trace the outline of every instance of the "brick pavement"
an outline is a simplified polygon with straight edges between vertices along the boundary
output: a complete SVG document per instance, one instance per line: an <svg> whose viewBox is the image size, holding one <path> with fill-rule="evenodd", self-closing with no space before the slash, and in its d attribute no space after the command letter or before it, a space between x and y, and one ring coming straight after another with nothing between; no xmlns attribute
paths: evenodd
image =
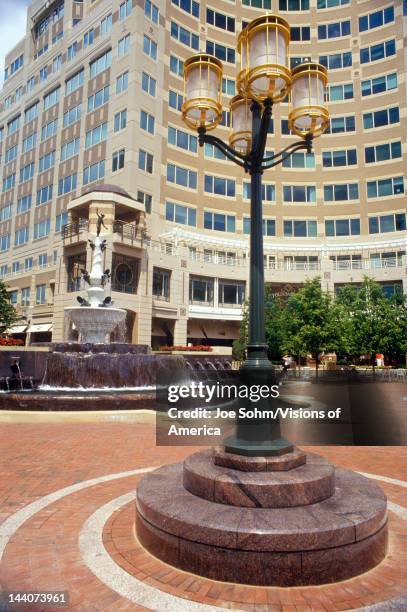
<svg viewBox="0 0 407 612"><path fill-rule="evenodd" d="M0 475L0 521L4 520L32 502L61 489L87 480L130 470L178 461L193 451L193 447L155 448L154 427L148 423L89 423L0 424L1 446ZM369 605L407 593L407 522L390 512L390 551L384 562L363 576L332 585L306 588L259 588L215 582L176 570L153 558L137 544L133 531L134 503L128 503L112 514L106 523L103 532L103 542L107 551L118 565L142 583L187 602L209 605L242 610L281 612L299 612L347 610ZM128 600L101 582L85 564L78 545L78 538L84 524L93 513L108 502L135 489L141 476L136 474L85 487L55 501L34 514L18 528L6 546L0 573L0 581L4 590L68 590L70 595L69 610L134 610L157 609L143 602L144 607ZM311 449L322 454L338 465L361 471L407 481L407 448L376 448L320 447ZM407 487L380 482L392 502L407 508ZM174 611L183 608L177 606L174 598ZM30 606L36 611L42 608Z"/></svg>

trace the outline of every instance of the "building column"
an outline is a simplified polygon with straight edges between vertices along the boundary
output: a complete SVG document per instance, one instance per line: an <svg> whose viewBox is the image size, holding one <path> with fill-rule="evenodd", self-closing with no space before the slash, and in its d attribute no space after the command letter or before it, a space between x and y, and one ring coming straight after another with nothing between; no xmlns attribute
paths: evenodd
<svg viewBox="0 0 407 612"><path fill-rule="evenodd" d="M186 316L178 319L174 323L174 345L179 345L186 346L187 342L187 320Z"/></svg>

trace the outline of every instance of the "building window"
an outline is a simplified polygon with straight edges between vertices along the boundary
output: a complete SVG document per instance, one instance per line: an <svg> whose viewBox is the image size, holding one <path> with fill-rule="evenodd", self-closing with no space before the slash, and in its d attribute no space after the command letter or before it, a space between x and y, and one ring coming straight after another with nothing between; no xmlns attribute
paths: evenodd
<svg viewBox="0 0 407 612"><path fill-rule="evenodd" d="M1 209L0 207L0 222L6 221L12 217L13 208L13 204L11 203L7 203L9 204L5 204Z"/></svg>
<svg viewBox="0 0 407 612"><path fill-rule="evenodd" d="M394 55L396 54L396 43L394 38L385 42L360 49L360 60L361 64L377 61Z"/></svg>
<svg viewBox="0 0 407 612"><path fill-rule="evenodd" d="M81 270L86 268L86 253L84 252L67 257L67 292L75 292L81 290L81 283L82 275Z"/></svg>
<svg viewBox="0 0 407 612"><path fill-rule="evenodd" d="M313 153L294 152L290 157L283 161L283 167L288 168L315 168L315 158Z"/></svg>
<svg viewBox="0 0 407 612"><path fill-rule="evenodd" d="M179 129L169 126L168 129L168 142L169 144L183 149L197 154L197 145L198 147L197 137L190 134Z"/></svg>
<svg viewBox="0 0 407 612"><path fill-rule="evenodd" d="M152 0L145 0L144 11L145 16L153 22L153 23L158 24L159 15L159 11L157 6L150 1Z"/></svg>
<svg viewBox="0 0 407 612"><path fill-rule="evenodd" d="M395 214L390 214L378 216L369 217L369 234L384 233L398 231L406 231L406 213L397 213Z"/></svg>
<svg viewBox="0 0 407 612"><path fill-rule="evenodd" d="M181 205L171 202L166 202L166 220L180 224L192 226L196 227L196 209Z"/></svg>
<svg viewBox="0 0 407 612"><path fill-rule="evenodd" d="M363 114L363 123L364 129L369 129L381 127L395 123L399 123L400 119L399 108L397 107L394 107L386 109L380 110Z"/></svg>
<svg viewBox="0 0 407 612"><path fill-rule="evenodd" d="M310 27L308 26L292 26L291 29L291 40L294 41L309 41L310 39Z"/></svg>
<svg viewBox="0 0 407 612"><path fill-rule="evenodd" d="M162 300L169 301L170 297L170 281L171 273L170 271L154 267L153 272L153 285L152 292L154 297Z"/></svg>
<svg viewBox="0 0 407 612"><path fill-rule="evenodd" d="M97 144L105 140L106 140L108 132L108 126L107 122L100 124L96 127L86 132L85 141L85 148L88 148Z"/></svg>
<svg viewBox="0 0 407 612"><path fill-rule="evenodd" d="M14 273L18 273L20 269L20 262L18 261L14 261L12 264L12 272Z"/></svg>
<svg viewBox="0 0 407 612"><path fill-rule="evenodd" d="M335 22L327 24L318 25L318 39L330 39L340 37L347 36L351 34L351 24L350 20L346 20L348 21Z"/></svg>
<svg viewBox="0 0 407 612"><path fill-rule="evenodd" d="M283 226L284 228L284 237L317 237L317 220L295 220L284 220Z"/></svg>
<svg viewBox="0 0 407 612"><path fill-rule="evenodd" d="M204 149L205 157L224 161L227 161L227 157L224 154L211 144L205 143Z"/></svg>
<svg viewBox="0 0 407 612"><path fill-rule="evenodd" d="M24 271L29 271L32 269L33 265L33 258L31 257L26 257L24 263Z"/></svg>
<svg viewBox="0 0 407 612"><path fill-rule="evenodd" d="M170 72L176 75L177 76L182 77L183 75L183 61L179 58L175 57L177 56L170 55Z"/></svg>
<svg viewBox="0 0 407 612"><path fill-rule="evenodd" d="M317 0L317 8L320 9L333 8L339 6L346 5L350 3L350 0Z"/></svg>
<svg viewBox="0 0 407 612"><path fill-rule="evenodd" d="M183 102L183 98L182 94L180 94L172 90L169 90L169 106L172 108L176 109L177 111L181 111L181 109Z"/></svg>
<svg viewBox="0 0 407 612"><path fill-rule="evenodd" d="M84 70L83 68L65 81L65 95L68 95L73 92L80 88L83 84L84 82Z"/></svg>
<svg viewBox="0 0 407 612"><path fill-rule="evenodd" d="M145 131L153 135L155 130L155 120L154 116L147 112L143 110L141 110L140 115L140 128Z"/></svg>
<svg viewBox="0 0 407 612"><path fill-rule="evenodd" d="M126 128L127 122L127 109L123 109L125 110L120 111L114 115L114 132L117 132L121 130Z"/></svg>
<svg viewBox="0 0 407 612"><path fill-rule="evenodd" d="M29 229L28 227L24 227L19 229L15 232L15 246L20 246L27 243L29 239Z"/></svg>
<svg viewBox="0 0 407 612"><path fill-rule="evenodd" d="M387 91L397 89L398 85L397 73L392 73L387 75L378 77L371 79L366 80L361 82L361 88L362 96L368 96L373 95Z"/></svg>
<svg viewBox="0 0 407 612"><path fill-rule="evenodd" d="M64 227L68 224L68 214L66 211L61 213L56 216L55 228L55 232L61 232Z"/></svg>
<svg viewBox="0 0 407 612"><path fill-rule="evenodd" d="M154 97L156 96L156 80L152 76L145 72L143 72L142 75L142 89L150 95Z"/></svg>
<svg viewBox="0 0 407 612"><path fill-rule="evenodd" d="M46 154L39 158L39 164L38 169L39 173L40 173L49 169L54 166L55 162L55 150Z"/></svg>
<svg viewBox="0 0 407 612"><path fill-rule="evenodd" d="M126 71L118 76L116 79L116 95L117 95L128 89L128 71Z"/></svg>
<svg viewBox="0 0 407 612"><path fill-rule="evenodd" d="M143 40L143 52L147 55L154 60L158 59L157 58L157 43L150 39L148 36L144 35Z"/></svg>
<svg viewBox="0 0 407 612"><path fill-rule="evenodd" d="M194 0L171 0L174 5L188 13L197 18L199 18L199 3Z"/></svg>
<svg viewBox="0 0 407 612"><path fill-rule="evenodd" d="M53 74L55 74L61 70L62 64L62 54L59 54L53 59L52 64L52 70Z"/></svg>
<svg viewBox="0 0 407 612"><path fill-rule="evenodd" d="M284 11L302 11L309 10L309 0L279 0L279 10Z"/></svg>
<svg viewBox="0 0 407 612"><path fill-rule="evenodd" d="M113 268L111 286L112 291L117 291L122 293L133 294L137 293L139 269L139 259L113 253L112 270Z"/></svg>
<svg viewBox="0 0 407 612"><path fill-rule="evenodd" d="M65 177L59 180L58 185L58 196L60 196L71 192L75 190L77 186L77 173L73 174Z"/></svg>
<svg viewBox="0 0 407 612"><path fill-rule="evenodd" d="M210 8L206 8L206 22L211 25L220 29L226 30L230 32L235 32L235 19L220 12L214 10Z"/></svg>
<svg viewBox="0 0 407 612"><path fill-rule="evenodd" d="M365 159L366 163L372 163L390 160L391 159L402 158L402 150L401 141L397 141L395 142L389 143L373 146L365 147Z"/></svg>
<svg viewBox="0 0 407 612"><path fill-rule="evenodd" d="M36 304L39 305L46 304L46 284L36 285Z"/></svg>
<svg viewBox="0 0 407 612"><path fill-rule="evenodd" d="M226 232L235 232L235 215L227 215L219 213L215 213L208 211L204 211L204 228L207 229Z"/></svg>
<svg viewBox="0 0 407 612"><path fill-rule="evenodd" d="M205 277L195 276L190 276L189 295L189 300L190 304L200 304L213 305L214 297L214 279Z"/></svg>
<svg viewBox="0 0 407 612"><path fill-rule="evenodd" d="M173 21L171 21L171 37L181 43L197 51L199 50L199 36L197 35Z"/></svg>
<svg viewBox="0 0 407 612"><path fill-rule="evenodd" d="M3 193L11 189L15 186L16 178L15 172L3 178L3 185L2 189Z"/></svg>
<svg viewBox="0 0 407 612"><path fill-rule="evenodd" d="M185 187L192 189L197 189L197 172L169 163L167 165L167 181Z"/></svg>
<svg viewBox="0 0 407 612"><path fill-rule="evenodd" d="M283 202L293 202L316 203L316 190L315 186L307 186L287 185L283 187Z"/></svg>
<svg viewBox="0 0 407 612"><path fill-rule="evenodd" d="M15 306L17 305L18 297L18 291L16 290L12 291L11 290L8 294L9 302L10 300L11 305Z"/></svg>
<svg viewBox="0 0 407 612"><path fill-rule="evenodd" d="M15 118L8 122L7 127L7 135L9 136L18 131L20 124L20 116L15 117Z"/></svg>
<svg viewBox="0 0 407 612"><path fill-rule="evenodd" d="M137 201L144 204L146 213L150 214L152 209L152 195L146 193L138 189L137 194Z"/></svg>
<svg viewBox="0 0 407 612"><path fill-rule="evenodd" d="M45 96L44 97L44 110L46 110L59 102L60 90L60 86L56 88L51 92Z"/></svg>
<svg viewBox="0 0 407 612"><path fill-rule="evenodd" d="M8 234L4 234L0 235L0 251L3 252L8 250L10 246L10 234L6 233Z"/></svg>
<svg viewBox="0 0 407 612"><path fill-rule="evenodd" d="M109 96L110 90L109 86L105 86L105 87L99 90L94 94L88 97L88 109L87 107L88 112L92 112L109 101Z"/></svg>
<svg viewBox="0 0 407 612"><path fill-rule="evenodd" d="M212 41L206 40L206 52L213 55L222 61L234 64L235 62L235 49L228 47Z"/></svg>
<svg viewBox="0 0 407 612"><path fill-rule="evenodd" d="M67 54L67 61L71 61L72 60L76 57L77 49L77 43L75 40L69 47L68 45Z"/></svg>
<svg viewBox="0 0 407 612"><path fill-rule="evenodd" d="M113 153L112 160L112 172L115 172L123 168L124 168L125 158L125 149L121 149Z"/></svg>
<svg viewBox="0 0 407 612"><path fill-rule="evenodd" d="M47 79L48 75L48 66L46 66L39 70L39 79L40 83L41 83Z"/></svg>
<svg viewBox="0 0 407 612"><path fill-rule="evenodd" d="M25 182L31 179L34 175L34 168L35 166L33 161L32 163L28 164L20 169L20 183Z"/></svg>
<svg viewBox="0 0 407 612"><path fill-rule="evenodd" d="M151 174L153 173L153 155L141 149L139 149L139 154L138 165L139 169Z"/></svg>
<svg viewBox="0 0 407 612"><path fill-rule="evenodd" d="M389 6L384 9L359 17L359 32L363 32L372 29L385 25L389 23L394 22L395 17L394 14L394 6Z"/></svg>
<svg viewBox="0 0 407 612"><path fill-rule="evenodd" d="M34 240L43 238L49 235L50 231L50 220L49 218L47 219L34 224Z"/></svg>
<svg viewBox="0 0 407 612"><path fill-rule="evenodd" d="M324 202L340 201L357 200L359 197L359 192L358 183L354 183L348 184L343 184L324 185Z"/></svg>
<svg viewBox="0 0 407 612"><path fill-rule="evenodd" d="M205 174L204 181L204 189L206 193L208 193L225 196L231 197L235 197L235 180L216 176L212 175Z"/></svg>
<svg viewBox="0 0 407 612"><path fill-rule="evenodd" d="M52 200L53 191L53 187L51 184L43 187L37 190L37 195L36 206L40 206Z"/></svg>
<svg viewBox="0 0 407 612"><path fill-rule="evenodd" d="M92 182L100 180L104 177L105 173L105 160L100 161L95 163L85 168L83 172L83 185L86 185Z"/></svg>
<svg viewBox="0 0 407 612"><path fill-rule="evenodd" d="M370 198L389 197L387 196L399 195L404 193L404 180L402 176L398 177L369 181L367 183L367 197Z"/></svg>
<svg viewBox="0 0 407 612"><path fill-rule="evenodd" d="M348 150L330 151L324 151L322 155L323 167L337 167L355 165L357 164L357 149L346 149Z"/></svg>
<svg viewBox="0 0 407 612"><path fill-rule="evenodd" d="M45 125L42 127L41 134L41 140L43 141L53 136L57 133L58 126L58 122L55 118L55 120L49 122Z"/></svg>
<svg viewBox="0 0 407 612"><path fill-rule="evenodd" d="M14 145L6 150L4 158L4 163L7 164L16 159L18 152L18 145Z"/></svg>
<svg viewBox="0 0 407 612"><path fill-rule="evenodd" d="M325 220L325 232L327 237L338 236L360 235L360 218L356 218L352 219L345 219Z"/></svg>
<svg viewBox="0 0 407 612"><path fill-rule="evenodd" d="M119 9L119 20L123 20L128 17L131 13L132 7L132 0L126 0L120 4Z"/></svg>
<svg viewBox="0 0 407 612"><path fill-rule="evenodd" d="M38 264L40 268L46 267L46 266L48 262L48 257L47 253L43 253L39 255L38 260Z"/></svg>
<svg viewBox="0 0 407 612"><path fill-rule="evenodd" d="M30 287L24 287L26 288L22 288L21 297L21 305L24 307L26 307L30 305L30 296L31 290L30 292Z"/></svg>
<svg viewBox="0 0 407 612"><path fill-rule="evenodd" d="M25 111L24 115L24 119L25 123L27 123L33 120L38 117L39 106L39 102L37 102L31 106L27 109Z"/></svg>
<svg viewBox="0 0 407 612"><path fill-rule="evenodd" d="M90 80L96 76L106 70L111 66L112 58L112 52L110 48L109 50L99 57L90 63ZM129 41L130 39L130 35L128 35ZM120 41L119 42L119 49L120 47Z"/></svg>
<svg viewBox="0 0 407 612"><path fill-rule="evenodd" d="M319 56L319 62L324 66L331 70L340 69L352 66L352 52L345 52L343 53L339 53L327 55Z"/></svg>
<svg viewBox="0 0 407 612"><path fill-rule="evenodd" d="M263 219L263 236L275 236L276 232L276 228L275 219ZM243 233L249 235L251 231L251 221L250 217L243 217Z"/></svg>
<svg viewBox="0 0 407 612"><path fill-rule="evenodd" d="M245 282L234 281L219 279L218 292L218 302L220 306L224 306L228 307L236 305L236 306L240 306L243 304L245 297Z"/></svg>
<svg viewBox="0 0 407 612"><path fill-rule="evenodd" d="M326 133L334 134L348 132L355 132L355 116L348 116L346 117L330 117L330 125Z"/></svg>
<svg viewBox="0 0 407 612"><path fill-rule="evenodd" d="M25 153L35 148L37 139L37 133L33 132L25 138L24 139L22 145L22 152ZM7 163L6 160L5 163Z"/></svg>
<svg viewBox="0 0 407 612"><path fill-rule="evenodd" d="M336 101L341 101L354 98L353 84L345 84L341 85L336 85L328 86L326 93L327 101L335 102Z"/></svg>
<svg viewBox="0 0 407 612"><path fill-rule="evenodd" d="M262 189L262 197L263 201L268 201L275 202L275 184L264 184L263 182ZM251 182L243 182L243 199L250 200L251 196Z"/></svg>
<svg viewBox="0 0 407 612"><path fill-rule="evenodd" d="M112 14L109 14L101 20L100 25L100 33L101 35L105 35L109 33L112 27Z"/></svg>

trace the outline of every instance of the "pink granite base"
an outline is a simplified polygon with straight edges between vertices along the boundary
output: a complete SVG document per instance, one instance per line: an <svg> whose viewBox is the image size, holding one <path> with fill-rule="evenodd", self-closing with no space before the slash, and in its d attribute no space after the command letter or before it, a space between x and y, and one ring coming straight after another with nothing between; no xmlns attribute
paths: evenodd
<svg viewBox="0 0 407 612"><path fill-rule="evenodd" d="M381 488L366 478L348 470L334 469L321 457L307 453L306 464L288 471L272 472L250 472L233 470L215 465L213 451L203 451L190 456L185 462L160 468L142 479L137 490L136 521L137 535L144 547L160 559L179 568L214 579L246 584L287 586L321 584L342 580L363 573L376 565L385 557L387 548L387 500ZM309 503L309 482L320 482L322 468L332 487L329 494L319 501ZM304 502L300 505L280 504L281 500L290 501L290 497L284 490L289 490L290 483L295 482L297 499ZM250 489L250 496L242 492L242 479ZM254 495L257 502L250 505L246 501ZM234 480L236 471L240 479L237 487ZM291 481L284 480L290 475Z"/></svg>

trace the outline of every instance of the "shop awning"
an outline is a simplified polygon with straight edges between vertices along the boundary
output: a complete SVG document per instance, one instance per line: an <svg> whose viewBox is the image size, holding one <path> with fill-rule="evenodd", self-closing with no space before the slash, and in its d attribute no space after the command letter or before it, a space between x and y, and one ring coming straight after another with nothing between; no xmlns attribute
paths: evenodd
<svg viewBox="0 0 407 612"><path fill-rule="evenodd" d="M47 323L43 324L31 324L27 332L28 333L47 332L52 331L52 324L50 323Z"/></svg>
<svg viewBox="0 0 407 612"><path fill-rule="evenodd" d="M13 326L6 330L6 333L9 334L20 334L25 332L27 328L27 324L22 324L24 325L17 325Z"/></svg>

